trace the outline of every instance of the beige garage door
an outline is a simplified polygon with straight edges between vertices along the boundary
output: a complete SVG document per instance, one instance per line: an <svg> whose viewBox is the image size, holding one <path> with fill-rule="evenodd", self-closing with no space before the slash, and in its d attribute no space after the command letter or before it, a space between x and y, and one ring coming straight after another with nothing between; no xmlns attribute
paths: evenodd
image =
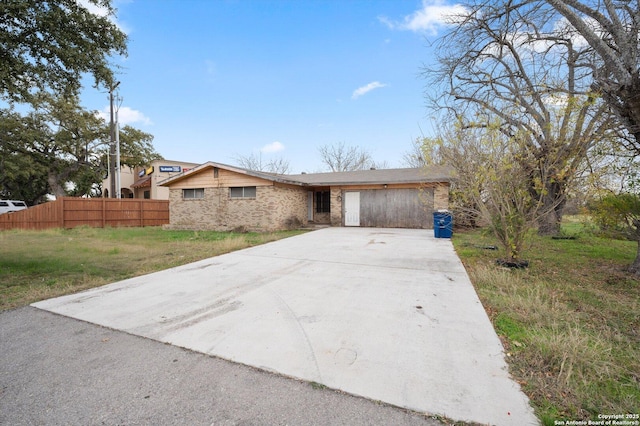
<svg viewBox="0 0 640 426"><path fill-rule="evenodd" d="M360 226L367 227L412 228L433 228L433 189L388 189L384 190L360 190Z"/></svg>

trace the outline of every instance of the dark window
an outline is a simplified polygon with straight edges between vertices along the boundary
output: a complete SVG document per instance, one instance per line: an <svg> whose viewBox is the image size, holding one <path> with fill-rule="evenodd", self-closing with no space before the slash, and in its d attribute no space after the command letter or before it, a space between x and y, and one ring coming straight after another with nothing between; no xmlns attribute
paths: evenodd
<svg viewBox="0 0 640 426"><path fill-rule="evenodd" d="M256 198L257 191L255 186L250 186L246 187L230 187L230 198Z"/></svg>
<svg viewBox="0 0 640 426"><path fill-rule="evenodd" d="M330 212L330 191L317 191L316 194L316 213L325 213Z"/></svg>
<svg viewBox="0 0 640 426"><path fill-rule="evenodd" d="M144 191L143 195L144 199L150 199L150 191Z"/></svg>
<svg viewBox="0 0 640 426"><path fill-rule="evenodd" d="M213 170L214 174L214 178L218 178L219 176L219 169L216 167L214 167Z"/></svg>
<svg viewBox="0 0 640 426"><path fill-rule="evenodd" d="M183 189L183 199L203 199L204 197L204 189L202 188L198 188L196 189Z"/></svg>

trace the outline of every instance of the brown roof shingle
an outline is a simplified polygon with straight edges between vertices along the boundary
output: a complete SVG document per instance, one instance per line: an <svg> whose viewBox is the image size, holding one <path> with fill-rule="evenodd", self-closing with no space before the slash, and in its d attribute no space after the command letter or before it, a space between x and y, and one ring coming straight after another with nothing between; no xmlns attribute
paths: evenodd
<svg viewBox="0 0 640 426"><path fill-rule="evenodd" d="M205 169L216 167L276 182L305 186L355 185L362 184L389 184L412 183L449 182L454 178L453 169L447 166L430 166L426 168L407 168L362 170L345 172L305 173L292 175L286 174L276 174L256 171L214 162L208 162L160 182L161 186L167 186L171 183L181 180L191 175L196 174Z"/></svg>
<svg viewBox="0 0 640 426"><path fill-rule="evenodd" d="M416 183L441 182L449 182L453 177L453 169L446 166L431 166L427 168L404 168L363 170L343 172L314 173L308 174L286 175L287 179L298 181L310 185L334 185L367 184Z"/></svg>

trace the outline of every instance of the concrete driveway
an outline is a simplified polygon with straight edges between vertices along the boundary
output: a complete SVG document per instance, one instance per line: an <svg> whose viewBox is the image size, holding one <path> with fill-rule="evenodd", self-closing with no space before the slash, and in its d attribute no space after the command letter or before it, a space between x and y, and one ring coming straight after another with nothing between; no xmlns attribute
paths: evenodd
<svg viewBox="0 0 640 426"><path fill-rule="evenodd" d="M421 230L359 228L328 228L83 292L34 304L38 308L277 373L317 383L356 395L425 413L442 415L457 420L504 425L538 424L526 397L508 374L502 347L449 240L433 238L433 231Z"/></svg>

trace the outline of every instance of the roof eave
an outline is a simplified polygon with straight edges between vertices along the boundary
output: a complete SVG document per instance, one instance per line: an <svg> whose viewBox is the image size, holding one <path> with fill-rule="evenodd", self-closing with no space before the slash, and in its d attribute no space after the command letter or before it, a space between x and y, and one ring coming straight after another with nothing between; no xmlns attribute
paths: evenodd
<svg viewBox="0 0 640 426"><path fill-rule="evenodd" d="M263 172L259 172L237 167L219 163L211 162L207 162L195 167L192 169L168 178L158 183L159 186L169 186L169 184L177 182L190 176L201 172L209 168L215 168L215 167L233 172L279 183L300 186L304 186L304 183L299 181L283 178L283 175L277 175Z"/></svg>
<svg viewBox="0 0 640 426"><path fill-rule="evenodd" d="M305 186L344 186L367 185L381 185L388 184L386 185L407 184L416 184L439 183L449 183L451 180L451 178L439 178L441 179L403 180L389 180L367 181L363 181L321 182L305 182Z"/></svg>

